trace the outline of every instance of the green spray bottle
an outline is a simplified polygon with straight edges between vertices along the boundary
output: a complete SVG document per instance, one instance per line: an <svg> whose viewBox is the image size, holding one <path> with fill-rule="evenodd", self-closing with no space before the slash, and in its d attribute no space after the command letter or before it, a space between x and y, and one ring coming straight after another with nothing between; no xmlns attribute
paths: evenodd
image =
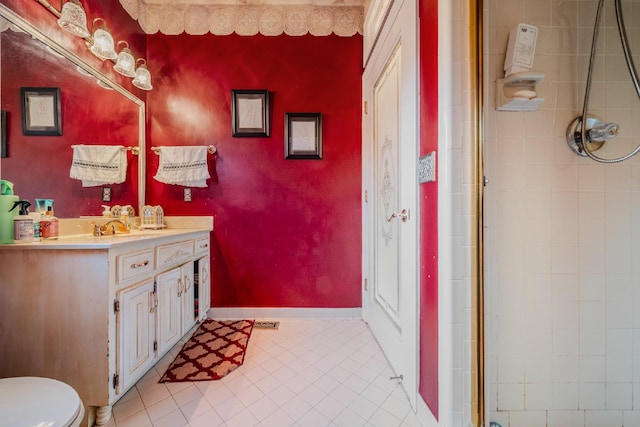
<svg viewBox="0 0 640 427"><path fill-rule="evenodd" d="M17 200L9 211L12 211L19 206L19 214L14 217L14 243L29 243L33 242L34 227L33 218L29 215L28 208L31 204L29 201L23 200Z"/></svg>
<svg viewBox="0 0 640 427"><path fill-rule="evenodd" d="M9 212L14 203L19 200L18 196L13 193L13 183L5 180L0 180L0 244L14 244L14 227L13 220L17 213L17 211Z"/></svg>

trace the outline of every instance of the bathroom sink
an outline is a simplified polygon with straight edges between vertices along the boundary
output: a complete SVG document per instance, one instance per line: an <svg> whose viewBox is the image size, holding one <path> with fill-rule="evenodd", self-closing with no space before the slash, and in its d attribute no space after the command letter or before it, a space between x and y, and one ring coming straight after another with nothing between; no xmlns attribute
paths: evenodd
<svg viewBox="0 0 640 427"><path fill-rule="evenodd" d="M163 233L136 230L132 230L128 233L117 233L96 237L100 239L111 238L119 239L122 238L127 238L134 239L150 237L163 235Z"/></svg>
<svg viewBox="0 0 640 427"><path fill-rule="evenodd" d="M132 230L128 233L119 233L100 236L96 236L90 233L63 235L59 236L59 240L83 240L102 241L125 240L136 240L163 235L163 233L155 231L150 231Z"/></svg>

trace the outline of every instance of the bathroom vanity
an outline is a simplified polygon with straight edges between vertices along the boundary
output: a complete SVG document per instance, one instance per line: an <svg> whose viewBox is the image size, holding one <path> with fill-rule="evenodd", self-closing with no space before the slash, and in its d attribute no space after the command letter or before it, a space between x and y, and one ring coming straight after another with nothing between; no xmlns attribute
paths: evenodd
<svg viewBox="0 0 640 427"><path fill-rule="evenodd" d="M210 305L210 233L213 229L213 217L199 217L183 228L133 231L129 234L96 237L90 234L63 235L57 240L0 246L0 377L23 376L41 376L62 380L77 391L87 410L89 425L107 423L111 417L111 406L131 387L175 344L201 320L205 318Z"/></svg>

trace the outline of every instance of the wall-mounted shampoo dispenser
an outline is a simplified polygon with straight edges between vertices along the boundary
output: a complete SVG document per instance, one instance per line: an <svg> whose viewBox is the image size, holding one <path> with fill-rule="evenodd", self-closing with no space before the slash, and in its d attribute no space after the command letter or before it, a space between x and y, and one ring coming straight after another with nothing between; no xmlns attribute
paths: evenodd
<svg viewBox="0 0 640 427"><path fill-rule="evenodd" d="M532 70L535 50L538 32L538 28L531 25L520 23L510 32L504 66L505 78L513 74Z"/></svg>
<svg viewBox="0 0 640 427"><path fill-rule="evenodd" d="M496 80L496 110L501 111L535 111L545 99L537 97L536 85L544 79L544 74L531 71L533 65L535 49L538 32L538 28L534 26L520 23L510 33L504 65L505 78Z"/></svg>

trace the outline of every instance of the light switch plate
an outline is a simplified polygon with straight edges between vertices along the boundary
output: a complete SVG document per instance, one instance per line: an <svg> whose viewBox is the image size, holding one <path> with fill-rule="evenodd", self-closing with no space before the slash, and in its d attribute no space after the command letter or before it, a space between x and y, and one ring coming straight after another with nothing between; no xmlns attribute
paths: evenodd
<svg viewBox="0 0 640 427"><path fill-rule="evenodd" d="M436 181L436 164L435 160L436 156L436 152L434 151L418 159L418 180L419 184Z"/></svg>
<svg viewBox="0 0 640 427"><path fill-rule="evenodd" d="M192 193L191 188L184 188L183 191L183 198L184 202L191 202L192 200Z"/></svg>

